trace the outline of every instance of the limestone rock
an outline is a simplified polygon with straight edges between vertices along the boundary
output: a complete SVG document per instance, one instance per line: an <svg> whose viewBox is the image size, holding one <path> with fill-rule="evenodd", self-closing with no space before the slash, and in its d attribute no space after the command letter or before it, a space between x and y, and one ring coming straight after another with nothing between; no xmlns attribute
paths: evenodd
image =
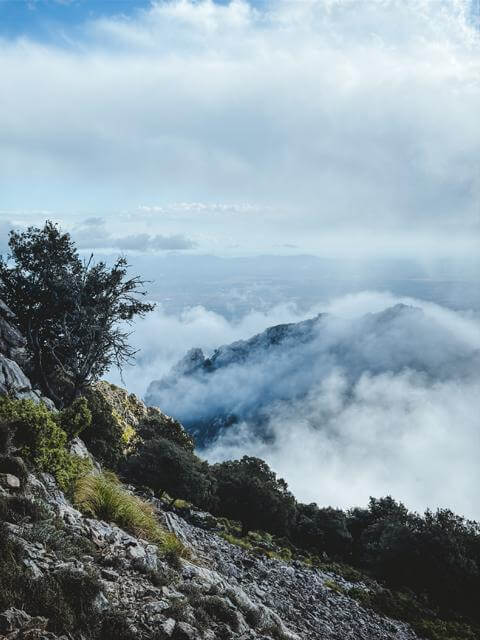
<svg viewBox="0 0 480 640"><path fill-rule="evenodd" d="M137 427L142 419L148 417L154 417L163 426L167 428L178 429L183 429L183 427L178 421L162 412L158 407L147 406L134 394L129 393L124 389L108 382L104 381L100 381L91 386L91 392L100 394L105 399L112 409L112 414L118 422L121 429L124 435L124 440L127 445L135 436Z"/></svg>
<svg viewBox="0 0 480 640"><path fill-rule="evenodd" d="M19 331L13 325L15 317L9 308L0 299L0 352L7 356L7 357L16 361L20 364L23 364L25 353L24 355L25 340Z"/></svg>
<svg viewBox="0 0 480 640"><path fill-rule="evenodd" d="M0 300L0 395L10 393L20 399L32 399L35 403L42 402L51 410L55 410L55 405L51 400L45 397L38 391L33 389L30 381L23 371L26 362L25 349L25 340L18 330L14 327L12 323L15 319L14 315L4 302Z"/></svg>
<svg viewBox="0 0 480 640"><path fill-rule="evenodd" d="M16 476L9 473L0 473L0 486L1 486L10 490L19 490L21 487L21 483L20 479Z"/></svg>
<svg viewBox="0 0 480 640"><path fill-rule="evenodd" d="M176 623L174 619L170 618L168 618L160 627L162 631L166 636L171 637L174 631L174 630Z"/></svg>
<svg viewBox="0 0 480 640"><path fill-rule="evenodd" d="M12 631L21 628L25 626L30 622L32 618L25 611L12 607L5 611L0 614L0 632L4 633Z"/></svg>
<svg viewBox="0 0 480 640"><path fill-rule="evenodd" d="M99 464L91 454L88 450L85 444L82 439L77 436L73 438L70 444L70 453L79 457L90 461L93 471L97 472L101 470L101 468Z"/></svg>

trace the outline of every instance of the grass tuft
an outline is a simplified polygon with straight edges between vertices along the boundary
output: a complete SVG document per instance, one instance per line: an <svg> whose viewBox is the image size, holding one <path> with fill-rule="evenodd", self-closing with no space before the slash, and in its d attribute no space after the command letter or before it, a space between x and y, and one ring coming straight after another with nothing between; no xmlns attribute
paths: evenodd
<svg viewBox="0 0 480 640"><path fill-rule="evenodd" d="M127 492L113 473L109 472L84 476L77 482L74 494L74 502L83 512L105 521L114 523L135 535L153 542L161 542L164 534L156 519L154 511L150 505L139 498Z"/></svg>
<svg viewBox="0 0 480 640"><path fill-rule="evenodd" d="M154 509L150 504L125 490L115 474L107 471L100 474L83 476L78 480L74 494L74 502L83 512L100 519L114 523L134 535L157 544L165 557L171 564L178 563L180 557L188 557L189 553L184 544L172 533L167 532L159 523L156 517Z"/></svg>

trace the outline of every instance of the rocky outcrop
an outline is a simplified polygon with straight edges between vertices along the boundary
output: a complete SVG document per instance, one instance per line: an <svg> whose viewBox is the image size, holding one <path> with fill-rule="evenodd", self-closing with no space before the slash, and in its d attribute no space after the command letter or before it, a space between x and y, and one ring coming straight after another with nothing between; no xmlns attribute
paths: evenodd
<svg viewBox="0 0 480 640"><path fill-rule="evenodd" d="M100 381L93 384L90 389L90 393L100 394L109 407L112 415L119 425L119 429L123 434L124 439L127 444L135 436L136 430L141 420L147 418L154 418L159 427L169 430L183 430L183 426L178 421L162 412L158 407L152 406L148 406L134 394L124 389L106 381Z"/></svg>
<svg viewBox="0 0 480 640"><path fill-rule="evenodd" d="M25 341L23 337L17 329L11 324L15 317L13 313L5 304L1 299L0 301L0 353L12 360L16 361L20 364L24 363L25 352L24 354Z"/></svg>
<svg viewBox="0 0 480 640"><path fill-rule="evenodd" d="M22 368L25 364L25 341L23 337L12 323L15 317L9 308L0 299L0 395L10 393L19 399L23 398L27 398L31 399L35 402L43 402L54 410L54 404L50 399L46 398L37 390L33 389L30 381L24 372Z"/></svg>

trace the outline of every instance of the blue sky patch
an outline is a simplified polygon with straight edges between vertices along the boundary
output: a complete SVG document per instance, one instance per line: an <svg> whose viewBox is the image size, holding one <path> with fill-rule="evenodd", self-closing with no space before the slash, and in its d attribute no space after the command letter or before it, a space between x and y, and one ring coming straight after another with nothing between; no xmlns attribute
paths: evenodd
<svg viewBox="0 0 480 640"><path fill-rule="evenodd" d="M130 15L143 8L148 8L151 4L150 0L0 0L0 37L12 38L26 36L39 40L51 41L60 28L67 29L74 28L88 21L121 14Z"/></svg>

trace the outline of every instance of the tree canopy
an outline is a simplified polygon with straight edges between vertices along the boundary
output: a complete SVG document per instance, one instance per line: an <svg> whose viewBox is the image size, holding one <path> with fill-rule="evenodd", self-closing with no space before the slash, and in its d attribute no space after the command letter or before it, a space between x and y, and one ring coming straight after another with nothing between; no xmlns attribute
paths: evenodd
<svg viewBox="0 0 480 640"><path fill-rule="evenodd" d="M131 361L135 353L128 341L129 332L124 327L137 316L143 316L155 306L142 300L144 282L138 276L127 277L128 265L124 257L118 257L111 268L104 261L94 262L93 258L82 260L69 234L62 232L56 224L47 221L43 228L29 227L25 232L11 231L9 239L9 255L0 257L0 296L16 315L18 328L26 336L32 381L61 407L79 395L86 386L100 377L112 366L122 367Z"/></svg>
<svg viewBox="0 0 480 640"><path fill-rule="evenodd" d="M286 483L282 478L277 479L276 475L263 460L254 457L244 456L241 460L227 461L213 466L213 471L218 484L217 491L219 513L241 521L242 525L242 534L246 535L249 530L260 529L279 535L287 534L295 516L295 499L289 491Z"/></svg>
<svg viewBox="0 0 480 640"><path fill-rule="evenodd" d="M208 464L203 462L191 452L168 439L160 437L156 437L141 443L136 452L127 459L126 470L127 475L135 481L149 487L161 495L166 491L172 499L182 498L192 502L201 507L210 508L215 488L214 480L210 474Z"/></svg>

